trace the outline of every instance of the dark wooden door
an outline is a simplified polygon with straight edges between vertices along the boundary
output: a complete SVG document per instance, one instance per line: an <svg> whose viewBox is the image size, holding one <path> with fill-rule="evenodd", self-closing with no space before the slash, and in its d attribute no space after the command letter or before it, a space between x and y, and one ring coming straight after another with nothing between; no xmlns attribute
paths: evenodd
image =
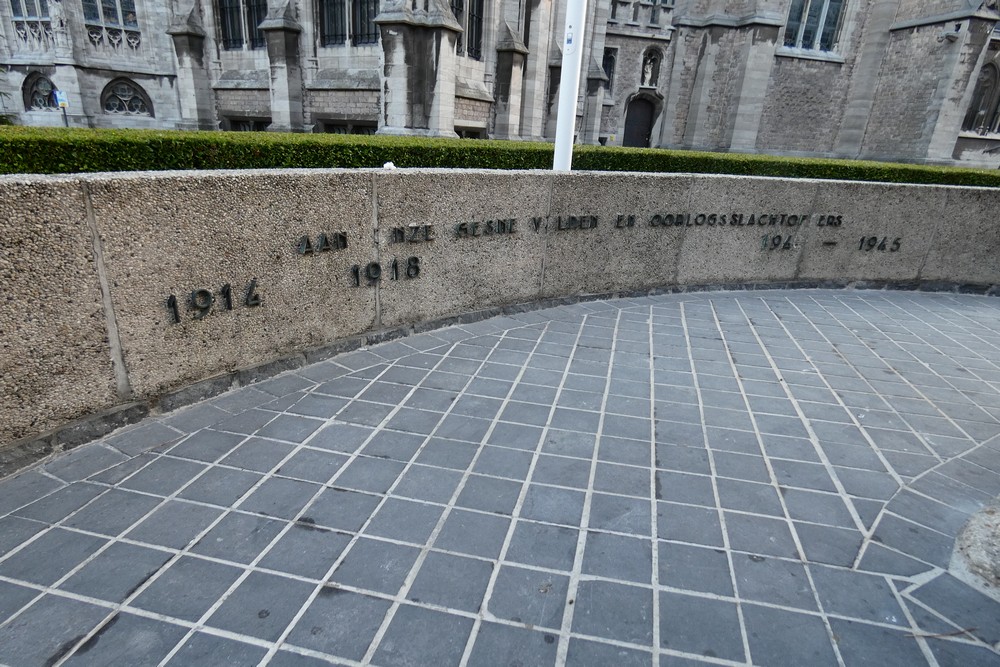
<svg viewBox="0 0 1000 667"><path fill-rule="evenodd" d="M624 137L623 145L633 147L649 147L654 117L654 106L649 100L637 99L629 103L626 114Z"/></svg>

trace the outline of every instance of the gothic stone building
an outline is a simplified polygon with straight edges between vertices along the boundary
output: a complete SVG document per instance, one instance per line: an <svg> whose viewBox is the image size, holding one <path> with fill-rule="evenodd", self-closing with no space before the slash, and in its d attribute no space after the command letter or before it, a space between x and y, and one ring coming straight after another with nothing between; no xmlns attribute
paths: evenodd
<svg viewBox="0 0 1000 667"><path fill-rule="evenodd" d="M552 0L0 0L0 110L23 124L81 126L408 134L542 140L554 137L565 6ZM1000 166L1000 37L995 0L589 0L576 128L577 142L803 155L817 155ZM63 115L56 100L68 103Z"/></svg>

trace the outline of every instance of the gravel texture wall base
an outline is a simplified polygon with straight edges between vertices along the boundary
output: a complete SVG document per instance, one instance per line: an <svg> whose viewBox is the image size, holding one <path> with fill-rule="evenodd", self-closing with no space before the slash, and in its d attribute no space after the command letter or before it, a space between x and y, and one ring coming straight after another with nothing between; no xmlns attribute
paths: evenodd
<svg viewBox="0 0 1000 667"><path fill-rule="evenodd" d="M80 444L153 412L166 411L285 370L377 341L504 312L611 295L702 289L824 287L947 289L992 294L1000 292L1000 191L990 189L678 174L512 172L433 170L265 170L0 177L0 281L0 476L46 455Z"/></svg>

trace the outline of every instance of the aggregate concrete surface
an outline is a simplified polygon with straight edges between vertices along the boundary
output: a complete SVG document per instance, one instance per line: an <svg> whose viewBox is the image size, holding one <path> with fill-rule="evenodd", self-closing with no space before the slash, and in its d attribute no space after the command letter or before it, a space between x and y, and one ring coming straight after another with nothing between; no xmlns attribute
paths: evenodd
<svg viewBox="0 0 1000 667"><path fill-rule="evenodd" d="M949 572L955 538L969 517L1000 494L1000 299L950 294L816 290L685 294L588 302L456 326L352 352L136 425L0 482L0 663L12 665L575 665L1000 665L1000 603Z"/></svg>

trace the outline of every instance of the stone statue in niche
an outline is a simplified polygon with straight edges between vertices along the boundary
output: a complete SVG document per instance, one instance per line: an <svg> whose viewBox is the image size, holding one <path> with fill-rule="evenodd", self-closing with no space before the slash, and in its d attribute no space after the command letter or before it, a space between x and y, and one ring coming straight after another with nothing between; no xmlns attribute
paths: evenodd
<svg viewBox="0 0 1000 667"><path fill-rule="evenodd" d="M653 51L649 51L644 55L643 62L641 84L644 87L654 87L657 85L659 72L659 55Z"/></svg>

